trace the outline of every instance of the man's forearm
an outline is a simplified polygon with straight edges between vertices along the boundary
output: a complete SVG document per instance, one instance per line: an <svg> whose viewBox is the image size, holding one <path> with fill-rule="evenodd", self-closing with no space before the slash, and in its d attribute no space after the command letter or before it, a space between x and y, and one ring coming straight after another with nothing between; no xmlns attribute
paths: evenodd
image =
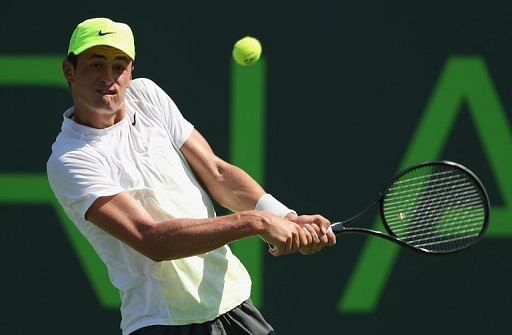
<svg viewBox="0 0 512 335"><path fill-rule="evenodd" d="M265 223L262 217L257 215L254 212L248 211L219 217L203 219L174 219L157 223L143 232L142 235L143 254L157 261L176 259L201 254L218 248L233 241L246 237L262 233L265 229Z"/></svg>

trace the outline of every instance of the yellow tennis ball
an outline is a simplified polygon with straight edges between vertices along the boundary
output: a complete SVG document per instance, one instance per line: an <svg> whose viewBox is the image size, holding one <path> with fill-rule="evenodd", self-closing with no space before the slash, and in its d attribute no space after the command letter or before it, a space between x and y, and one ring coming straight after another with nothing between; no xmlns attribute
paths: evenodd
<svg viewBox="0 0 512 335"><path fill-rule="evenodd" d="M258 61L261 55L262 51L262 47L259 41L255 38L248 36L246 36L235 43L232 54L236 62L242 65L249 65L253 64Z"/></svg>

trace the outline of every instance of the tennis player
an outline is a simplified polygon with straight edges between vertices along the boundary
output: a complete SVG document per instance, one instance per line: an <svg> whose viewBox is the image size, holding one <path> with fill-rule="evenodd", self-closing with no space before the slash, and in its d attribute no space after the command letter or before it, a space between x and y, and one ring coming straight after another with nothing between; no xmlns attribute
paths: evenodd
<svg viewBox="0 0 512 335"><path fill-rule="evenodd" d="M227 243L253 235L274 246L268 251L275 256L293 253L312 254L335 242L335 237L329 229L330 221L319 215L298 215L265 191L245 172L216 156L207 142L182 115L170 97L155 83L147 79L132 79L135 56L134 38L128 25L103 18L93 18L80 23L71 36L67 58L63 63L64 76L69 83L73 106L64 113L61 131L53 145L47 168L50 185L67 214L106 264L113 285L121 291L122 334L275 334L273 330L250 301L251 280L245 268L231 252ZM216 217L210 196L221 205L231 210L234 214Z"/></svg>

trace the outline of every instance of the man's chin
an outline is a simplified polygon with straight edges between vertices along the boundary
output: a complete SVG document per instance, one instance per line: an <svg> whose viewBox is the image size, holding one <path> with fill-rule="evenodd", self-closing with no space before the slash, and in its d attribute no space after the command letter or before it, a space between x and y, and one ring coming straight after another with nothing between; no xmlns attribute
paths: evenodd
<svg viewBox="0 0 512 335"><path fill-rule="evenodd" d="M114 111L109 109L101 108L94 107L93 110L96 115L103 117L109 116L113 116L115 113Z"/></svg>
<svg viewBox="0 0 512 335"><path fill-rule="evenodd" d="M115 99L111 98L107 98L105 97L102 99L100 99L96 101L95 105L95 109L99 112L103 114L112 114L121 109L121 108L120 104L116 103Z"/></svg>
<svg viewBox="0 0 512 335"><path fill-rule="evenodd" d="M121 109L120 106L116 106L107 104L99 104L94 108L96 112L102 115L113 115L115 114Z"/></svg>

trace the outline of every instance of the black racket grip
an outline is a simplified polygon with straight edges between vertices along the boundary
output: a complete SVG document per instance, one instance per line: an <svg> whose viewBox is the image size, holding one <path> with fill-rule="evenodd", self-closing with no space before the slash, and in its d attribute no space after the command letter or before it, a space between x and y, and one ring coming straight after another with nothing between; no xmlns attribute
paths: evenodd
<svg viewBox="0 0 512 335"><path fill-rule="evenodd" d="M344 226L342 222L336 222L331 224L330 228L334 234L337 234L341 232L344 228Z"/></svg>

